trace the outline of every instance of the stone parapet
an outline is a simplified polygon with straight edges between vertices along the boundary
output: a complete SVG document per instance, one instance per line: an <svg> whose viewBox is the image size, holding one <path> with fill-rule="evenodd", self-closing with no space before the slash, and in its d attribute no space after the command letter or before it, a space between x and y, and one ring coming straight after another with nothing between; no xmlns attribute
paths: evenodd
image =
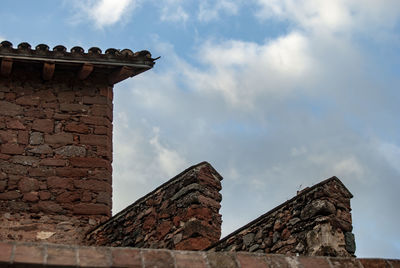
<svg viewBox="0 0 400 268"><path fill-rule="evenodd" d="M296 254L314 256L338 256L345 257L354 256L355 250L354 236L352 232L352 225L350 200L353 196L338 178L333 177L309 188L304 189L296 196L232 233L210 247L210 251L241 251L280 254Z"/></svg>
<svg viewBox="0 0 400 268"><path fill-rule="evenodd" d="M186 251L151 249L127 248L93 247L73 246L51 244L4 242L0 242L0 266L13 267L133 267L142 268L146 267L185 268L189 267L194 268L276 268L280 267L303 268L337 268L341 267L356 268L365 268L388 267L396 268L400 267L400 260L390 259L366 259L327 257L320 257L300 256L302 257L268 254L260 254L240 252L234 252L230 253L222 252Z"/></svg>
<svg viewBox="0 0 400 268"><path fill-rule="evenodd" d="M219 240L221 232L221 217L219 213L221 197L220 191L222 178L209 163L204 162L189 168L140 199L87 234L87 241L89 245L123 247L128 246L146 248L160 248L194 250L202 250Z"/></svg>

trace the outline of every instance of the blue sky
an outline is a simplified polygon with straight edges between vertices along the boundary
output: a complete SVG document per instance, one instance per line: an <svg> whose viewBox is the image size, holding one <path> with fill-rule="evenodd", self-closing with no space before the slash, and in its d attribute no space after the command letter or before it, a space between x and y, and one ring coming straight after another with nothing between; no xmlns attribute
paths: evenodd
<svg viewBox="0 0 400 268"><path fill-rule="evenodd" d="M223 236L295 195L296 191L334 175L340 178L355 196L352 201L354 230L358 257L385 257L400 258L399 205L400 175L400 92L400 2L396 0L335 0L329 1L307 0L203 0L101 0L29 1L2 1L0 38L10 41L15 45L26 40L33 46L43 42L52 47L61 43L69 48L78 45L87 49L95 45L104 50L110 47L150 51L154 57L161 56L152 70L115 86L114 117L114 214L187 167L204 160L209 161L224 177L222 194Z"/></svg>

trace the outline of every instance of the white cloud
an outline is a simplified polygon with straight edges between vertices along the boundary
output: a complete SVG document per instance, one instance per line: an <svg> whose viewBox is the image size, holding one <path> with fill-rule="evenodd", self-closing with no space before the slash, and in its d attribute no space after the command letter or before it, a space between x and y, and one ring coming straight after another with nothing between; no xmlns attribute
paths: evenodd
<svg viewBox="0 0 400 268"><path fill-rule="evenodd" d="M73 1L75 7L78 11L77 17L79 17L74 19L83 20L89 19L94 22L94 23L97 28L102 28L113 25L121 21L130 15L130 12L134 10L138 5L139 0L101 0L97 1L89 0L83 1Z"/></svg>
<svg viewBox="0 0 400 268"><path fill-rule="evenodd" d="M156 158L158 162L161 169L170 177L171 177L177 174L182 170L186 168L188 164L187 163L184 158L180 156L178 152L167 148L160 143L159 138L160 129L156 127L154 129L153 127L154 137L148 142L152 145L156 152Z"/></svg>
<svg viewBox="0 0 400 268"><path fill-rule="evenodd" d="M382 142L379 147L379 149L380 153L384 156L387 162L400 174L400 147L395 144L392 143Z"/></svg>
<svg viewBox="0 0 400 268"><path fill-rule="evenodd" d="M314 76L318 75L318 68L317 63L311 54L309 41L305 36L298 32L293 32L273 40L269 40L262 44L233 40L217 43L209 41L202 46L199 51L198 57L207 68L203 70L186 69L184 72L187 76L189 81L198 81L193 87L202 91L217 92L223 95L227 102L237 107L247 108L252 107L257 99L264 96L275 98L279 98L293 92L300 81L313 80L310 76Z"/></svg>
<svg viewBox="0 0 400 268"><path fill-rule="evenodd" d="M209 22L209 21L218 19L220 15L221 12L225 13L229 15L234 15L238 13L239 7L239 1L225 0L211 1L211 2L207 0L208 1L201 1L199 5L198 18L200 21Z"/></svg>
<svg viewBox="0 0 400 268"><path fill-rule="evenodd" d="M160 16L161 21L180 22L185 22L189 19L189 15L188 13L183 6L183 3L186 1L180 0L164 0L160 2L156 1L161 13Z"/></svg>
<svg viewBox="0 0 400 268"><path fill-rule="evenodd" d="M366 31L376 30L388 27L393 27L400 16L400 2L396 0L384 0L380 1L370 0L354 0L350 1L342 0L323 1L313 0L255 0L260 8L257 12L257 16L262 19L267 19L278 18L284 20L294 21L300 27L307 30L315 30L319 32L349 32L353 30Z"/></svg>

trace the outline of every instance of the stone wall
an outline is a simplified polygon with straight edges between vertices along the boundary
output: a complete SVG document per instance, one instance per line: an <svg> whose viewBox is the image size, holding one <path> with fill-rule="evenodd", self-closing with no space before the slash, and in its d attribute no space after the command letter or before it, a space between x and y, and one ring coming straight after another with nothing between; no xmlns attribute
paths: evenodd
<svg viewBox="0 0 400 268"><path fill-rule="evenodd" d="M242 251L266 253L288 254L336 256L348 257L354 255L355 251L354 236L352 232L352 226L350 202L352 195L337 177L332 177L310 188L305 189L296 196L229 235L209 248L212 251Z"/></svg>
<svg viewBox="0 0 400 268"><path fill-rule="evenodd" d="M42 65L15 63L10 77L0 77L0 239L32 241L41 240L60 243L80 243L82 236L88 229L109 218L111 213L112 178L111 174L112 150L112 88L101 74L95 74L83 81L78 79L75 72L56 68L53 79L46 81L42 80Z"/></svg>
<svg viewBox="0 0 400 268"><path fill-rule="evenodd" d="M204 162L191 167L137 201L89 233L87 237L88 244L100 246L125 247L160 248L194 250L202 250L219 240L221 232L221 216L219 212L221 197L219 192L222 178L209 163Z"/></svg>

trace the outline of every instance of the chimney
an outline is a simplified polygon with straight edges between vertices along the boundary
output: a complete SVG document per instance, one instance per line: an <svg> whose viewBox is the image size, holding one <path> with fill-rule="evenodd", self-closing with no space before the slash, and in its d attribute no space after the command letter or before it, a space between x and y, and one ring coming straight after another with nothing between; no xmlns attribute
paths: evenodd
<svg viewBox="0 0 400 268"><path fill-rule="evenodd" d="M0 240L39 241L69 244L81 244L84 235L88 230L111 217L112 178L112 131L113 109L113 85L123 80L152 68L155 63L149 52L143 51L134 53L130 50L107 49L104 54L99 48L94 47L85 52L81 47L74 47L68 53L64 46L59 45L50 50L47 45L41 44L32 49L28 43L20 43L16 49L9 41L3 41L0 45L0 172Z"/></svg>

